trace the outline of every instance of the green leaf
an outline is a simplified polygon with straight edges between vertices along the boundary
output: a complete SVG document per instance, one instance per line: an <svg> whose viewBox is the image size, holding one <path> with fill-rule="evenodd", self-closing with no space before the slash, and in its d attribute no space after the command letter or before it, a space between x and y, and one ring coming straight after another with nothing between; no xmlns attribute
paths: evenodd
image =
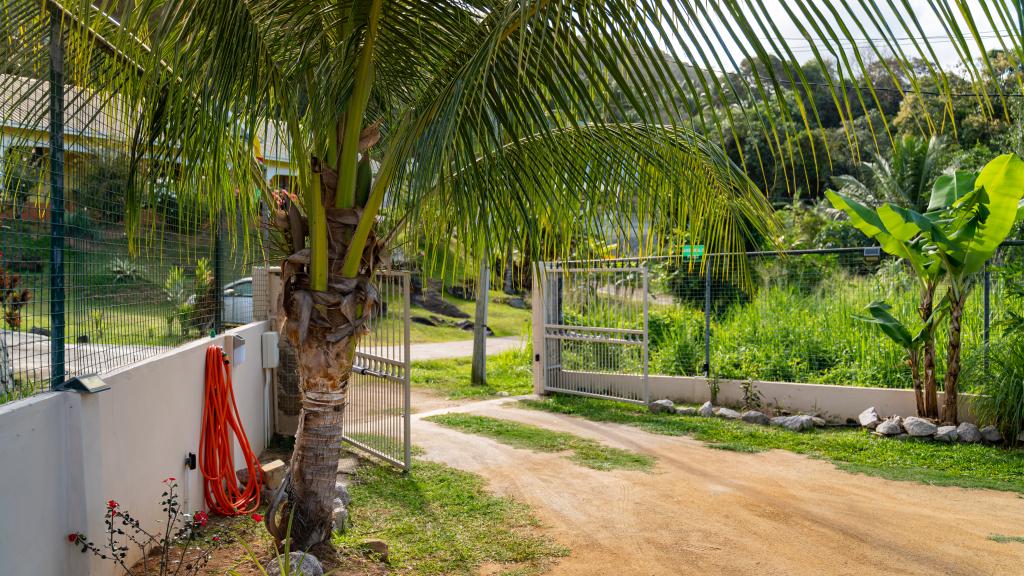
<svg viewBox="0 0 1024 576"><path fill-rule="evenodd" d="M977 176L975 172L959 171L953 174L947 174L939 177L933 186L930 200L927 210L929 212L944 210L950 207L959 199L973 190Z"/></svg>
<svg viewBox="0 0 1024 576"><path fill-rule="evenodd" d="M911 335L910 330L892 315L890 305L882 301L874 301L865 308L867 316L855 315L856 319L877 325L885 335L904 348L911 349L917 346L917 339Z"/></svg>
<svg viewBox="0 0 1024 576"><path fill-rule="evenodd" d="M979 272L987 261L994 255L999 246L1012 231L1018 219L1018 207L1024 195L1024 160L1013 154L1007 154L998 157L987 164L976 180L976 189L983 189L988 197L984 207L988 210L987 216L977 221L977 227L970 240L966 244L963 259L963 273L967 275Z"/></svg>

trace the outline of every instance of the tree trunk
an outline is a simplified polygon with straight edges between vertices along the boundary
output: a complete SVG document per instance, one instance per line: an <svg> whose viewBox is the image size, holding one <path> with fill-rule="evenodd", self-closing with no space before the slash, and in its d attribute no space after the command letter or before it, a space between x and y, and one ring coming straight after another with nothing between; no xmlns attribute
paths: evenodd
<svg viewBox="0 0 1024 576"><path fill-rule="evenodd" d="M924 392L924 412L918 415L922 417L934 419L938 417L937 382L935 364L934 325L928 331L923 346L923 363L924 372L923 376ZM919 307L919 314L923 322L927 322L933 312L935 287L929 286L922 295L922 301Z"/></svg>
<svg viewBox="0 0 1024 576"><path fill-rule="evenodd" d="M961 321L966 298L966 291L954 297L951 289L950 306L950 318L946 372L944 383L944 391L945 399L943 413L943 421L958 425L958 388L961 354Z"/></svg>
<svg viewBox="0 0 1024 576"><path fill-rule="evenodd" d="M486 256L481 259L479 276L476 288L476 305L474 323L474 332L473 353L471 373L471 381L473 385L486 386L486 346L489 286L490 274L488 258Z"/></svg>
<svg viewBox="0 0 1024 576"><path fill-rule="evenodd" d="M912 373L912 383L915 397L917 413L919 417L926 417L926 407L923 392L920 369L920 363L921 357L919 351L912 351L909 355L909 362Z"/></svg>
<svg viewBox="0 0 1024 576"><path fill-rule="evenodd" d="M282 288L280 309L284 311L284 334L296 348L302 394L300 414L287 491L287 504L278 520L275 508L268 511L268 527L275 536L284 539L284 529L291 516L291 545L293 550L306 550L330 539L335 514L337 465L341 449L342 423L357 340L366 332L370 317L377 313L380 305L370 279L377 268L387 262L382 244L372 232L363 251L359 272L355 278L345 278L340 273L349 244L362 213L361 209L326 209L328 267L327 290L318 292L312 289L310 250L303 245L308 225L293 206L287 211L276 214L276 225L291 237L292 254L282 263ZM324 206L330 206L337 180L330 168L324 167L321 180L325 193Z"/></svg>
<svg viewBox="0 0 1024 576"><path fill-rule="evenodd" d="M505 268L503 278L503 290L505 294L516 295L514 278L515 270L512 248L507 249L505 261Z"/></svg>

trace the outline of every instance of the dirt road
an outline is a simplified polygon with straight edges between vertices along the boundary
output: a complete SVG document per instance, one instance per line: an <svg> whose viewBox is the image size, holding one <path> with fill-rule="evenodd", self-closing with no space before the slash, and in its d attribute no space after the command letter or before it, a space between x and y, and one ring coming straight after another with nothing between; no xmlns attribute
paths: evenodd
<svg viewBox="0 0 1024 576"><path fill-rule="evenodd" d="M1013 493L934 487L845 473L828 463L781 451L747 454L711 449L692 439L652 435L632 428L503 406L493 401L454 409L519 421L592 438L610 445L654 455L659 461L654 473L596 471L576 465L559 456L511 448L486 438L464 434L426 422L414 424L414 442L425 449L427 458L483 475L496 492L511 495L533 506L552 537L573 551L549 572L555 575L779 575L796 576L892 574L909 575L1024 575L1024 543L999 544L986 538L991 534L1024 535L1024 499Z"/></svg>

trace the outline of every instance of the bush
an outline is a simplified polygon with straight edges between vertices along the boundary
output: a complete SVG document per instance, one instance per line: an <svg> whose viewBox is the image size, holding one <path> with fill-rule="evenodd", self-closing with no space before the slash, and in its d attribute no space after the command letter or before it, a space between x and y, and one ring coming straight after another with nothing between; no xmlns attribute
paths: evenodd
<svg viewBox="0 0 1024 576"><path fill-rule="evenodd" d="M66 237L85 239L94 239L96 236L96 225L86 210L78 210L67 215L65 221Z"/></svg>
<svg viewBox="0 0 1024 576"><path fill-rule="evenodd" d="M972 356L965 365L964 381L973 383L979 387L979 394L974 401L973 407L981 425L995 425L1008 443L1015 444L1018 437L1024 429L1024 338L1019 337L1005 339L990 349L988 356L988 366L986 367L984 352L980 351Z"/></svg>
<svg viewBox="0 0 1024 576"><path fill-rule="evenodd" d="M672 375L693 375L703 372L704 356L704 315L700 310L684 308L671 308L650 311L648 325L650 356L650 369L652 373Z"/></svg>

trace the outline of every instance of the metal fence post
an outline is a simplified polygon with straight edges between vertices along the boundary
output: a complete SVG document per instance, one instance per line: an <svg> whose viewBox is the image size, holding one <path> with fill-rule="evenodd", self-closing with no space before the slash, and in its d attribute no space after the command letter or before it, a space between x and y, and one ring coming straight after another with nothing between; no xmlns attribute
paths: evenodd
<svg viewBox="0 0 1024 576"><path fill-rule="evenodd" d="M223 225L223 216L218 216L216 220L214 239L214 262L213 266L215 299L214 322L214 331L219 334L223 331L223 311L224 307L223 268L222 233Z"/></svg>
<svg viewBox="0 0 1024 576"><path fill-rule="evenodd" d="M64 351L65 329L64 242L64 145L63 141L64 119L64 54L62 38L62 13L51 6L48 49L49 55L49 81L50 225L50 276L49 280L50 344L50 383L52 388L62 384L65 378L65 362Z"/></svg>
<svg viewBox="0 0 1024 576"><path fill-rule="evenodd" d="M990 334L991 314L991 275L988 263L986 262L983 277L984 284L983 289L983 310L984 326L983 324L984 366L987 373L989 365Z"/></svg>
<svg viewBox="0 0 1024 576"><path fill-rule="evenodd" d="M643 315L643 369L642 373L643 385L643 399L645 404L651 403L649 376L649 332L648 328L649 310L649 265L644 263L642 269Z"/></svg>
<svg viewBox="0 0 1024 576"><path fill-rule="evenodd" d="M705 322L704 343L704 350L705 356L704 369L705 377L710 379L710 338L711 316L711 259L710 255L705 255L705 284L704 307Z"/></svg>

